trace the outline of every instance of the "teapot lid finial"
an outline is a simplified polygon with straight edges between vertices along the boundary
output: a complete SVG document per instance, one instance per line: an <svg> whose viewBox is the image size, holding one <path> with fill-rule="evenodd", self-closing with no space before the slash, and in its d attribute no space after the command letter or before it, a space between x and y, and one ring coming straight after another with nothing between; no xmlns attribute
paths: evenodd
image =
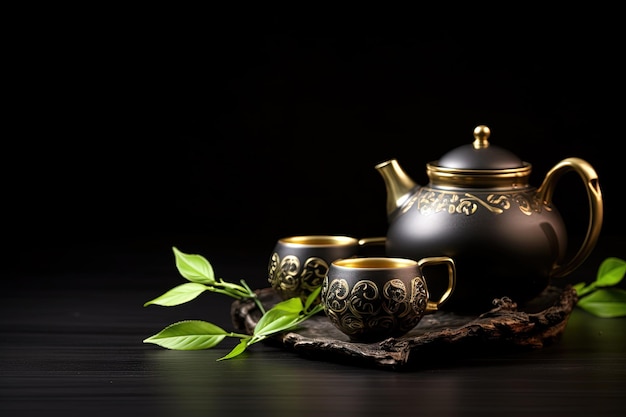
<svg viewBox="0 0 626 417"><path fill-rule="evenodd" d="M473 142L473 149L483 149L489 147L488 139L490 135L490 130L487 126L483 125L478 125L474 130L473 134L475 139Z"/></svg>

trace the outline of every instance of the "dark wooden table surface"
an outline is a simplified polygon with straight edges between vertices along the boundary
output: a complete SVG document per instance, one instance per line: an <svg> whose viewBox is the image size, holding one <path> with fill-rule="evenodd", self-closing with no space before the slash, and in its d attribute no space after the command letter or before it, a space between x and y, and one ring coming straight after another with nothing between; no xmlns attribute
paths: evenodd
<svg viewBox="0 0 626 417"><path fill-rule="evenodd" d="M619 416L626 412L626 318L602 320L575 307L561 341L538 350L488 353L406 372L367 369L344 364L309 359L279 347L261 343L252 346L247 353L230 360L218 361L235 343L230 339L210 351L171 351L141 341L169 324L182 319L202 319L231 329L230 306L233 299L209 293L190 303L176 307L142 306L145 302L183 281L172 268L156 275L153 270L141 272L148 259L137 259L134 265L122 263L112 270L95 273L70 273L29 276L27 271L17 284L7 286L0 295L0 415L9 417L62 415L99 416L141 415L146 416L343 416L370 415L489 416ZM217 275L232 280L263 274L255 265L234 262L216 265ZM593 277L603 256L619 256L614 245L611 253L600 247L571 280Z"/></svg>

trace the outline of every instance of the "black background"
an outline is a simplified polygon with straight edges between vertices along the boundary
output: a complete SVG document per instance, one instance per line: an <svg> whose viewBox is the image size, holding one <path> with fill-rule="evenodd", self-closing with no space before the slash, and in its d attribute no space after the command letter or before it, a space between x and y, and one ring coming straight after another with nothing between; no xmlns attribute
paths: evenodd
<svg viewBox="0 0 626 417"><path fill-rule="evenodd" d="M471 142L474 126L485 123L491 130L491 143L503 146L533 164L531 183L538 187L547 171L564 157L577 156L589 161L598 173L605 203L604 234L625 235L621 206L623 183L623 27L614 22L614 12L580 10L577 15L530 13L542 19L516 19L513 12L489 19L435 17L423 11L371 14L367 17L330 13L310 14L304 9L288 17L270 11L243 14L234 11L104 10L54 11L53 18L45 10L19 15L9 38L10 58L4 64L11 74L6 83L11 91L3 153L4 267L15 278L27 273L110 272L109 276L153 273L167 267L173 273L172 247L206 256L212 263L237 262L258 266L260 278L275 240L284 235L326 233L365 236L383 235L387 227L384 184L374 165L395 157L417 183L427 183L425 165L453 148ZM563 178L555 199L574 235L586 228L586 195L577 178ZM624 256L624 248L615 248L615 256Z"/></svg>

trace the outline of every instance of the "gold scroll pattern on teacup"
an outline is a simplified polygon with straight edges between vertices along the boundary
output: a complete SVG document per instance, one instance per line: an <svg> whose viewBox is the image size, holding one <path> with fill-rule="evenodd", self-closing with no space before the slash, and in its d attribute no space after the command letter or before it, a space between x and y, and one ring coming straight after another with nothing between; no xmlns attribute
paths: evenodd
<svg viewBox="0 0 626 417"><path fill-rule="evenodd" d="M416 208L421 214L426 215L442 212L446 212L450 214L464 214L468 216L473 215L481 206L495 214L500 214L512 207L512 202L515 202L520 211L526 215L530 215L534 212L540 212L543 206L535 199L523 193L505 194L488 194L484 199L470 193L444 192L438 192L423 186L418 193L411 198L403 208L401 212L406 212L417 202ZM550 210L550 206L546 206L546 210Z"/></svg>
<svg viewBox="0 0 626 417"><path fill-rule="evenodd" d="M326 261L318 257L311 257L307 259L302 264L298 257L293 255L287 255L281 260L277 253L273 253L270 262L268 270L269 275L268 280L272 288L278 289L289 296L298 296L302 294L307 295L320 286L329 267Z"/></svg>
<svg viewBox="0 0 626 417"><path fill-rule="evenodd" d="M367 280L360 280L350 289L345 279L335 279L322 288L322 297L326 299L326 314L331 321L349 335L357 335L367 331L371 328L379 330L397 328L399 333L405 333L415 327L422 317L426 308L428 298L425 281L419 275L411 281L410 293L402 280L394 279L385 282L381 290L374 281Z"/></svg>

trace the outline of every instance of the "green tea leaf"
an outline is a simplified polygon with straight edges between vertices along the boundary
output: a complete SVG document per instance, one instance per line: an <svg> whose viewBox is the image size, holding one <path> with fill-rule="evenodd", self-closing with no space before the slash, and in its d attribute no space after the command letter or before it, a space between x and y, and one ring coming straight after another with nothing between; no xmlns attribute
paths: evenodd
<svg viewBox="0 0 626 417"><path fill-rule="evenodd" d="M321 291L321 286L319 286L312 291L307 298L304 305L304 312L308 312L313 304L317 301L319 294Z"/></svg>
<svg viewBox="0 0 626 417"><path fill-rule="evenodd" d="M245 351L247 347L250 340L251 339L242 339L228 354L222 357L217 359L217 361L219 361L233 358L234 357L239 355Z"/></svg>
<svg viewBox="0 0 626 417"><path fill-rule="evenodd" d="M626 316L626 290L614 288L609 288L607 289L599 289L579 300L577 304L579 307L599 317L606 318L622 317Z"/></svg>
<svg viewBox="0 0 626 417"><path fill-rule="evenodd" d="M194 299L203 292L207 290L207 287L203 284L193 282L189 282L177 286L158 297L145 303L143 307L153 304L164 306L173 306L182 304Z"/></svg>
<svg viewBox="0 0 626 417"><path fill-rule="evenodd" d="M579 298L585 296L594 291L597 289L596 281L594 281L588 284L584 282L579 283L574 285L573 287L576 291Z"/></svg>
<svg viewBox="0 0 626 417"><path fill-rule="evenodd" d="M586 286L586 283L582 282L581 282L574 285L573 284L573 289L576 290L577 293L580 297L581 293Z"/></svg>
<svg viewBox="0 0 626 417"><path fill-rule="evenodd" d="M303 308L302 300L298 297L294 297L289 299L282 301L274 305L273 309L282 310L298 314Z"/></svg>
<svg viewBox="0 0 626 417"><path fill-rule="evenodd" d="M144 340L143 343L153 343L165 348L176 350L196 350L207 349L215 346L221 342L229 333L214 324L198 320L187 320L171 324L158 333Z"/></svg>
<svg viewBox="0 0 626 417"><path fill-rule="evenodd" d="M166 306L175 306L192 300L205 291L209 291L226 295L239 299L251 298L262 313L252 335L227 332L214 324L198 320L186 320L169 325L160 332L144 340L144 343L152 343L166 348L178 350L195 350L206 349L216 346L226 337L237 337L242 339L228 354L218 360L230 359L243 353L250 345L262 341L272 334L292 328L324 309L317 301L321 288L317 288L305 301L298 297L282 301L267 311L253 290L242 279L240 285L215 278L212 266L203 256L183 253L173 246L177 268L181 275L190 282L184 283L145 303L144 306L154 304Z"/></svg>
<svg viewBox="0 0 626 417"><path fill-rule="evenodd" d="M307 319L323 311L323 306L320 302L319 304L316 304L307 311L305 317Z"/></svg>
<svg viewBox="0 0 626 417"><path fill-rule="evenodd" d="M604 287L613 286L619 284L626 274L626 261L615 257L609 257L602 262L597 273L596 286L600 286Z"/></svg>
<svg viewBox="0 0 626 417"><path fill-rule="evenodd" d="M180 274L189 281L211 285L216 282L212 265L203 256L194 254L187 254L182 252L175 247L173 248L176 266Z"/></svg>
<svg viewBox="0 0 626 417"><path fill-rule="evenodd" d="M295 312L287 310L279 309L274 307L266 312L259 320L254 330L254 335L260 336L267 335L288 329L296 323L297 323L299 316L299 312Z"/></svg>

